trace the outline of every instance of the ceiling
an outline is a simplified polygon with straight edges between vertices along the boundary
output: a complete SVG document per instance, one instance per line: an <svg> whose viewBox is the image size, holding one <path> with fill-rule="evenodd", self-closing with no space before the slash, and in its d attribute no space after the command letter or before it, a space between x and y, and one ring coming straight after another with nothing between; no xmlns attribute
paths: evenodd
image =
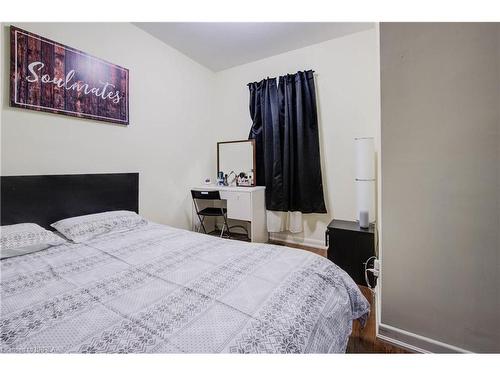
<svg viewBox="0 0 500 375"><path fill-rule="evenodd" d="M134 23L135 25L215 72L275 55L352 33L373 28L374 23L277 23L235 23L185 22L187 23Z"/></svg>

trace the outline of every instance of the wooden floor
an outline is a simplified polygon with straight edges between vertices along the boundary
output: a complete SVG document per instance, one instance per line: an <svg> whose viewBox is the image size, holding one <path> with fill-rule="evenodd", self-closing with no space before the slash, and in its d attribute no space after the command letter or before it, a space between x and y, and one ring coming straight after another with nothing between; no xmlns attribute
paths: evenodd
<svg viewBox="0 0 500 375"><path fill-rule="evenodd" d="M353 321L353 331L349 340L347 348L347 353L391 353L396 354L409 353L408 351L392 344L381 340L376 337L376 321L373 292L368 288L363 286L359 286L360 290L370 303L371 307L371 313L365 327L363 329L358 321ZM297 248L313 252L319 255L326 257L327 255L327 250L295 244L270 240L269 243Z"/></svg>
<svg viewBox="0 0 500 375"><path fill-rule="evenodd" d="M376 337L376 316L374 294L369 288L363 286L359 286L360 290L370 303L371 307L371 311L370 316L364 328L363 329L358 321L353 321L353 330L347 346L347 353L389 353L398 354L409 353L408 351L392 344L381 340Z"/></svg>

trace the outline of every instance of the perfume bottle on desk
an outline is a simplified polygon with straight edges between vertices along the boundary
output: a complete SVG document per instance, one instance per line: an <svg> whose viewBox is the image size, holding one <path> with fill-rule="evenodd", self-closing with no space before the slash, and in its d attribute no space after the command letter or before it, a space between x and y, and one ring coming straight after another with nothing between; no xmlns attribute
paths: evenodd
<svg viewBox="0 0 500 375"><path fill-rule="evenodd" d="M220 186L224 186L224 173L221 171L219 171L217 177L217 185Z"/></svg>

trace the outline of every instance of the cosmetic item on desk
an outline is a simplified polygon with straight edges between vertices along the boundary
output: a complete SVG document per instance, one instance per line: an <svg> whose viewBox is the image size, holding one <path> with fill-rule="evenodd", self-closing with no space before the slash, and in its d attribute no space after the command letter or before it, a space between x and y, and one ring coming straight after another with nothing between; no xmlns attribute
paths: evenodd
<svg viewBox="0 0 500 375"><path fill-rule="evenodd" d="M232 171L226 176L227 178L227 186L237 186L237 179L238 175L233 171Z"/></svg>
<svg viewBox="0 0 500 375"><path fill-rule="evenodd" d="M220 171L219 173L218 171L217 180L217 185L219 186L223 186L224 184L224 175L222 171Z"/></svg>
<svg viewBox="0 0 500 375"><path fill-rule="evenodd" d="M252 186L252 184L251 177L247 176L244 172L242 172L238 175L237 180L237 186Z"/></svg>

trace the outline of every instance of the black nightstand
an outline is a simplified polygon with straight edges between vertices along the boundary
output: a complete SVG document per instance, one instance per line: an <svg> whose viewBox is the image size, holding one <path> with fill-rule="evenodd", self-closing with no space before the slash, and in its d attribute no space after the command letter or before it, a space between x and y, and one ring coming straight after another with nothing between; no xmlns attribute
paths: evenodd
<svg viewBox="0 0 500 375"><path fill-rule="evenodd" d="M364 274L364 264L370 257L375 255L374 225L367 229L360 228L358 222L338 220L334 220L327 226L326 237L326 245L328 249L327 257L350 275L357 284L367 286ZM374 281L370 276L370 282L375 285Z"/></svg>

